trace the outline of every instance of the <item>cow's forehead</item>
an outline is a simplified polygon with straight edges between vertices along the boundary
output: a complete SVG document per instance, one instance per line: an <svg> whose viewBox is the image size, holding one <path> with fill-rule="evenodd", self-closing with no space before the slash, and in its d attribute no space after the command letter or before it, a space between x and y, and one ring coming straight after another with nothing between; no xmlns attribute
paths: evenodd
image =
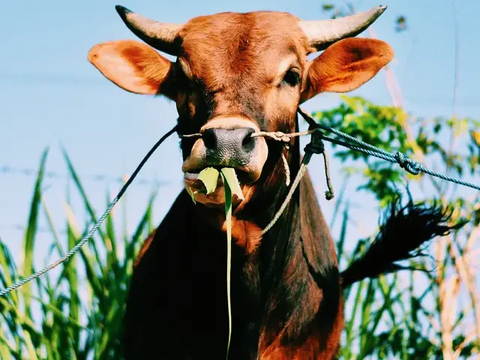
<svg viewBox="0 0 480 360"><path fill-rule="evenodd" d="M229 12L197 17L192 19L183 26L179 34L183 41L182 52L184 56L217 56L224 51L234 56L236 52L250 52L249 57L255 57L260 52L267 51L274 53L284 53L294 51L304 54L308 49L308 40L298 25L299 19L288 13L268 11L240 13Z"/></svg>
<svg viewBox="0 0 480 360"><path fill-rule="evenodd" d="M309 50L307 38L298 25L298 19L291 14L278 12L254 12L250 13L224 13L194 18L183 26L179 34L183 42L179 56L189 64L190 73L199 78L213 91L228 83L248 79L248 83L265 84L272 81L281 66L283 60L295 57L301 65L306 58L306 54Z"/></svg>

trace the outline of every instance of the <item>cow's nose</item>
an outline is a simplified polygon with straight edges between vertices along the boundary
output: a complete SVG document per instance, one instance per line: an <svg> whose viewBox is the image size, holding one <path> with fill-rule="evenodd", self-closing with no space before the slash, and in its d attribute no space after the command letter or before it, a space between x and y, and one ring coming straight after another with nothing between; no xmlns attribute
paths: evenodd
<svg viewBox="0 0 480 360"><path fill-rule="evenodd" d="M244 166L249 162L254 152L259 138L250 136L256 131L251 128L242 127L242 128L227 129L221 128L212 128L206 129L203 133L203 139L207 152L207 162L211 162L214 164L230 166Z"/></svg>

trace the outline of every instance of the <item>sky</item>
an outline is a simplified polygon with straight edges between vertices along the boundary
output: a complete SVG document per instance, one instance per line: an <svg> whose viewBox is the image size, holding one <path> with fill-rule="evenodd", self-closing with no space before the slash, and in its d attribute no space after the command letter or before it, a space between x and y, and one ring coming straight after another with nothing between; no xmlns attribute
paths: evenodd
<svg viewBox="0 0 480 360"><path fill-rule="evenodd" d="M176 108L171 101L127 93L106 80L87 60L87 53L95 44L116 39L135 39L116 13L113 1L84 0L80 2L52 0L47 2L25 1L8 2L2 5L0 73L0 236L18 259L23 233L20 227L26 224L35 178L27 170L37 171L42 149L50 147L46 171L66 175L66 168L61 149L66 149L98 213L102 213L106 207L106 190L114 195L120 184L97 177L115 178L131 173L156 140L175 125ZM389 9L371 26L378 37L392 45L396 55L393 65L408 111L417 116L448 116L452 115L455 74L458 89L456 115L480 119L480 93L478 89L480 46L476 29L480 7L478 0L451 1L419 0L383 1ZM305 20L326 18L319 1L252 0L215 2L126 0L122 5L146 16L167 22L182 23L195 16L227 11L279 10L289 12ZM139 176L146 182L134 184L127 193L129 225L137 222L152 190L152 181L164 181L155 204L155 218L158 224L182 188L181 158L177 138L171 137L151 159ZM370 234L377 225L377 211L371 197L356 190L353 183L347 194L354 206L356 227L350 235L351 242ZM45 180L45 199L59 228L65 223L65 178L58 177ZM380 73L377 77L350 95L359 95L379 104L391 105L391 101L385 86L384 74ZM329 220L336 201L327 202L322 196L325 186L321 160L317 158L310 167L321 205ZM331 108L339 102L336 94L323 94L305 103L304 108L311 111ZM407 16L408 30L399 34L394 31L394 21L399 14ZM333 184L339 189L342 183L339 160L332 160ZM358 11L365 11L377 5L378 1L354 1ZM41 248L52 242L49 234L40 234L36 244ZM39 250L38 264L44 264L44 252ZM46 226L43 218L40 226ZM457 45L458 57L454 54ZM11 171L2 171L7 166Z"/></svg>

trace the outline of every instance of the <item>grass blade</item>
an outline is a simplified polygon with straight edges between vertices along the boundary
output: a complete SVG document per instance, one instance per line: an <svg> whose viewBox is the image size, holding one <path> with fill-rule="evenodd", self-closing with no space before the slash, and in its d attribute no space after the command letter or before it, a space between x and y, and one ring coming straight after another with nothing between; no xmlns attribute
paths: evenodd
<svg viewBox="0 0 480 360"><path fill-rule="evenodd" d="M87 227L91 227L91 224L96 223L98 219L85 191L81 182L65 149L63 149L64 158L67 164L68 170L71 177L76 187L79 192L84 205L91 219L91 223L87 223ZM98 250L93 237L89 243L95 254L96 258L96 262L100 264L102 261L101 256ZM103 245L108 249L108 242L106 236L100 227L97 231L103 241ZM108 288L112 285L107 273L104 269L103 275L108 283L107 284Z"/></svg>
<svg viewBox="0 0 480 360"><path fill-rule="evenodd" d="M24 239L24 259L22 272L23 276L28 276L33 273L34 269L33 262L34 246L38 221L39 211L41 203L42 193L41 189L46 160L48 153L48 147L43 152L41 158L40 165L34 189L34 191L31 203L28 221ZM25 311L28 315L31 315L31 284L29 282L23 286L22 292L23 290Z"/></svg>
<svg viewBox="0 0 480 360"><path fill-rule="evenodd" d="M228 359L230 347L232 330L231 298L231 227L232 205L232 192L230 188L230 183L222 168L222 175L224 183L225 199L225 211L226 215L227 235L227 296L228 318L229 329L227 347L226 355L226 359ZM234 178L236 181L236 176L234 172Z"/></svg>

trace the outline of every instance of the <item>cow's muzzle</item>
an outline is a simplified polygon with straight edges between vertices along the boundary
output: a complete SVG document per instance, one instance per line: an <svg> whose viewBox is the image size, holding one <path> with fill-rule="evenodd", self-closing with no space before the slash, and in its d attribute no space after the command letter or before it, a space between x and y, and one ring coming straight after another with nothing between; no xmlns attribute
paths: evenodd
<svg viewBox="0 0 480 360"><path fill-rule="evenodd" d="M268 155L268 147L263 137L252 137L252 135L259 130L258 126L250 120L239 117L221 117L210 120L200 131L201 137L195 141L189 156L185 160L183 164L182 169L185 174L185 181L187 186L202 186L198 182L197 178L200 171L207 167L214 167L218 168L227 167L235 168L241 184L251 184L258 180L261 175L263 167ZM213 194L208 197L210 202L218 203L223 201L223 190L217 194ZM220 198L215 199L216 195Z"/></svg>
<svg viewBox="0 0 480 360"><path fill-rule="evenodd" d="M225 166L237 168L246 166L255 154L258 141L258 137L250 137L256 131L251 128L236 128L232 129L213 128L203 131L203 139L206 150L206 160L208 164L213 164L219 166Z"/></svg>

